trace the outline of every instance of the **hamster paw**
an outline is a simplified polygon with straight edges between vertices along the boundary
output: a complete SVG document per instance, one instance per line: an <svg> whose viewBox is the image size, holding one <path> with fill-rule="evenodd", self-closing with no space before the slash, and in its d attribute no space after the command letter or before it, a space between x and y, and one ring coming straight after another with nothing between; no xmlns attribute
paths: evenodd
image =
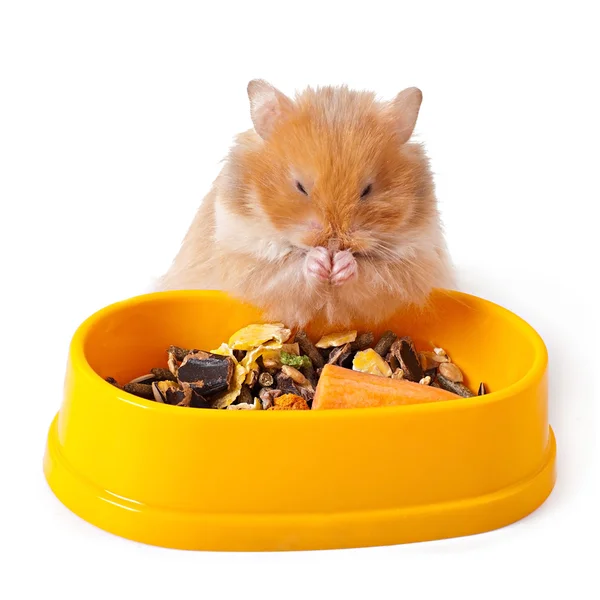
<svg viewBox="0 0 600 600"><path fill-rule="evenodd" d="M356 261L351 252L346 250L338 252L334 255L330 278L332 284L339 286L355 278L358 270Z"/></svg>
<svg viewBox="0 0 600 600"><path fill-rule="evenodd" d="M327 249L323 247L315 247L310 250L306 256L304 267L304 271L307 277L314 278L323 282L328 281L330 276L332 265L330 255Z"/></svg>

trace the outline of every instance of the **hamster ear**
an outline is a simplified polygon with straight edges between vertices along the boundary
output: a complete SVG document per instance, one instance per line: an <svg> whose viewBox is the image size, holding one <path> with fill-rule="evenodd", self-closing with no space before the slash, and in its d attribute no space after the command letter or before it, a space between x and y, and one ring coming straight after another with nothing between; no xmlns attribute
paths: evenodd
<svg viewBox="0 0 600 600"><path fill-rule="evenodd" d="M251 108L251 116L256 133L264 139L267 139L279 120L284 118L286 114L292 109L292 101L285 95L265 81L256 79L249 82L247 90Z"/></svg>
<svg viewBox="0 0 600 600"><path fill-rule="evenodd" d="M397 133L401 143L403 144L409 140L415 127L422 100L422 91L415 87L411 87L406 89L399 93L391 103L390 109L392 117L396 125Z"/></svg>

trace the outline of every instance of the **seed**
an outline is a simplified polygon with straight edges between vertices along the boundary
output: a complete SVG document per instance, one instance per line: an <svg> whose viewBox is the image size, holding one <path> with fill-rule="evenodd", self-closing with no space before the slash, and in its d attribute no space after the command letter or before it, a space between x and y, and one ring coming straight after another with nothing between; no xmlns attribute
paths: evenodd
<svg viewBox="0 0 600 600"><path fill-rule="evenodd" d="M279 360L275 358L267 357L263 356L263 364L264 368L270 370L274 370L278 369L281 365L280 361Z"/></svg>
<svg viewBox="0 0 600 600"><path fill-rule="evenodd" d="M454 363L447 362L439 364L439 373L448 379L454 382L461 383L463 382L463 375L461 371Z"/></svg>
<svg viewBox="0 0 600 600"><path fill-rule="evenodd" d="M136 383L145 383L149 385L151 384L151 382L155 380L155 376L152 374L148 374L146 375L140 376L130 381L129 383L135 384Z"/></svg>
<svg viewBox="0 0 600 600"><path fill-rule="evenodd" d="M429 376L424 376L419 382L419 384L426 385L430 385L431 381L431 377Z"/></svg>
<svg viewBox="0 0 600 600"><path fill-rule="evenodd" d="M105 381L114 386L119 388L120 387L118 383L115 379L111 377L107 377L105 380Z"/></svg>
<svg viewBox="0 0 600 600"><path fill-rule="evenodd" d="M306 385L309 383L305 376L301 372L295 368L288 365L283 365L281 371L288 377L292 379L296 383L300 385Z"/></svg>
<svg viewBox="0 0 600 600"><path fill-rule="evenodd" d="M259 385L262 387L270 387L272 386L274 381L273 377L270 373L266 372L262 372L258 378Z"/></svg>
<svg viewBox="0 0 600 600"><path fill-rule="evenodd" d="M393 373L392 375L392 379L397 379L399 380L404 378L404 373L402 369L401 368L397 368Z"/></svg>
<svg viewBox="0 0 600 600"><path fill-rule="evenodd" d="M485 384L482 382L481 381L478 391L478 396L486 395L487 391Z"/></svg>
<svg viewBox="0 0 600 600"><path fill-rule="evenodd" d="M436 355L441 356L447 356L446 352L443 348L437 347L436 346L433 350Z"/></svg>

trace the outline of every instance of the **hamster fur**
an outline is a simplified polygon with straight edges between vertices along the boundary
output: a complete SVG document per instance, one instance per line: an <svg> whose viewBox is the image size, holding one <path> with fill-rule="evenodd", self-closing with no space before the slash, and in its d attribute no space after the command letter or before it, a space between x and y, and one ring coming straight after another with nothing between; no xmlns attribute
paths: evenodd
<svg viewBox="0 0 600 600"><path fill-rule="evenodd" d="M423 96L417 88L406 89L390 102L378 101L373 93L352 91L346 87L308 88L292 100L263 80L254 80L247 86L254 130L239 134L211 191L203 201L168 272L160 280L159 289L219 289L263 309L267 318L298 327L314 321L345 326L356 322L378 324L403 307L423 306L433 288L449 288L455 282L442 231L428 160L421 145L410 142Z"/></svg>

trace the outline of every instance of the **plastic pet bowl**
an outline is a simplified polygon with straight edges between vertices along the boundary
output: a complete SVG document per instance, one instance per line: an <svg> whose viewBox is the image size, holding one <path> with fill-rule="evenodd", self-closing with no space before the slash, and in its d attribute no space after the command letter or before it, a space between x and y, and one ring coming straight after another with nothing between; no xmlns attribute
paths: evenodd
<svg viewBox="0 0 600 600"><path fill-rule="evenodd" d="M211 350L227 339L236 329L261 319L258 311L219 292L163 292L138 297L106 307L85 321L72 338L62 406L50 428L44 463L45 476L57 497L77 515L102 529L139 542L181 549L248 551L323 549L397 544L481 533L513 523L537 509L552 491L555 478L555 440L547 420L546 347L536 332L520 318L493 303L461 293L439 291L434 295L431 308L424 313L399 315L384 327L413 337L419 349L430 348L431 341L443 347L463 370L472 389L484 381L491 392L487 396L403 407L312 411L222 411L176 407L139 399L103 381L109 375L123 383L165 363L169 344Z"/></svg>

